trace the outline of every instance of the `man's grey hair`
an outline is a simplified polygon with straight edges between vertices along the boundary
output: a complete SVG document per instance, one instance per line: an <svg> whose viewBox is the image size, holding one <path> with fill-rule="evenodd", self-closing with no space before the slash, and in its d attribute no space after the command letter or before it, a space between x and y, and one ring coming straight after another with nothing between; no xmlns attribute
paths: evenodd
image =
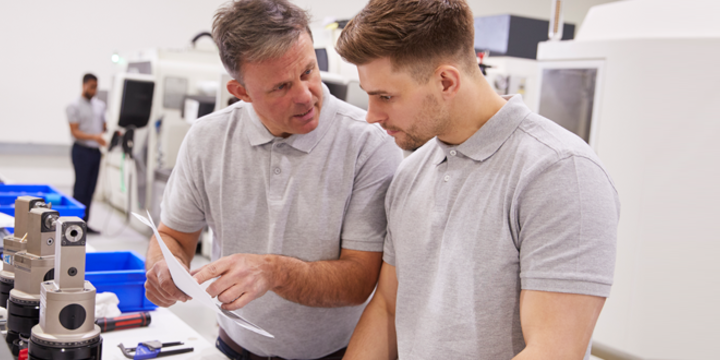
<svg viewBox="0 0 720 360"><path fill-rule="evenodd" d="M247 63L261 61L280 57L292 47L303 32L307 32L312 37L308 24L309 18L307 12L286 0L241 0L230 2L221 7L215 15L212 28L212 36L218 47L223 65L228 72L234 79L243 84L242 66Z"/></svg>

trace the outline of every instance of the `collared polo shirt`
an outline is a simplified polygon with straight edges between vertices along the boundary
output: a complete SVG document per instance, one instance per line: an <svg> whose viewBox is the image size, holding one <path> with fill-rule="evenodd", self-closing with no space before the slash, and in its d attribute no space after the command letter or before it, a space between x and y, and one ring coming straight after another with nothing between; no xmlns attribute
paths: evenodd
<svg viewBox="0 0 720 360"><path fill-rule="evenodd" d="M341 249L382 252L386 228L384 198L394 172L402 159L402 152L382 129L365 121L365 112L334 98L323 85L323 103L317 128L310 133L282 138L273 136L264 126L250 103L239 102L224 110L208 115L194 124L182 144L176 165L169 179L162 202L161 220L166 225L180 232L195 232L207 224L213 231L213 260L238 253L287 255L305 261L335 260L339 258ZM224 317L219 318L220 326L240 345L251 352L263 356L278 356L290 359L310 359L322 357L346 346L365 305L334 308L307 307L284 299L273 292L268 292L237 312L274 335L275 339L266 338L243 329Z"/></svg>
<svg viewBox="0 0 720 360"><path fill-rule="evenodd" d="M102 134L106 120L105 115L106 106L104 102L94 97L90 101L82 95L66 107L66 113L69 123L78 123L80 131L89 134ZM76 140L76 142L86 147L99 148L100 146L95 140Z"/></svg>
<svg viewBox="0 0 720 360"><path fill-rule="evenodd" d="M400 359L511 359L525 348L519 313L519 297L521 289L580 294L608 297L612 283L619 209L618 195L609 176L592 150L583 140L551 121L533 113L524 105L520 96L515 96L494 116L464 143L452 147L434 138L410 156L400 166L387 195L388 233L384 250L384 261L395 266L398 283L396 310L396 332Z"/></svg>

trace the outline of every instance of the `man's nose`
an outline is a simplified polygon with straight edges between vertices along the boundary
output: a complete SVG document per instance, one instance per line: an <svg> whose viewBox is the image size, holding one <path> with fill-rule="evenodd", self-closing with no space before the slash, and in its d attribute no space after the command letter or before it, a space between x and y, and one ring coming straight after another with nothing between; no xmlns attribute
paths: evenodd
<svg viewBox="0 0 720 360"><path fill-rule="evenodd" d="M384 121L387 117L386 114L380 111L377 105L373 105L374 101L371 99L368 103L368 107L366 117L366 121L371 124Z"/></svg>
<svg viewBox="0 0 720 360"><path fill-rule="evenodd" d="M294 86L295 94L293 94L294 102L300 104L307 104L311 102L313 97L312 93L311 93L309 84L305 81L301 81L298 86Z"/></svg>

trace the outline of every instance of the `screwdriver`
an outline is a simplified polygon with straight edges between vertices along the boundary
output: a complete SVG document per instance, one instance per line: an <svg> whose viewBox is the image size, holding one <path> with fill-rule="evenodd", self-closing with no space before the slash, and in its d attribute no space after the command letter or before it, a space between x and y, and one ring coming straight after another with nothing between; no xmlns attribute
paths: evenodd
<svg viewBox="0 0 720 360"><path fill-rule="evenodd" d="M148 326L152 320L149 312L140 312L131 314L114 317L105 317L96 319L95 323L101 328L101 332L106 332L116 330L120 330Z"/></svg>

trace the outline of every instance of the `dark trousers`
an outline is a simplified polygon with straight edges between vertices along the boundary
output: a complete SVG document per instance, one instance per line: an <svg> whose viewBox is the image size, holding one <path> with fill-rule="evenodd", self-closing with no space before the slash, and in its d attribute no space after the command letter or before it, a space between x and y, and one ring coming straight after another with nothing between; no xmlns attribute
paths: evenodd
<svg viewBox="0 0 720 360"><path fill-rule="evenodd" d="M75 172L75 181L73 197L86 207L85 214L83 220L88 221L90 211L90 207L93 195L96 188L97 180L99 172L101 157L101 153L99 149L87 147L75 143L72 148L72 160Z"/></svg>
<svg viewBox="0 0 720 360"><path fill-rule="evenodd" d="M251 353L244 349L240 352L236 351L233 347L227 343L219 336L216 340L216 348L222 352L227 357L232 360L244 360L267 359L280 359L276 357L271 357L267 358L258 356ZM337 352L317 360L341 360L345 353L345 349L342 349Z"/></svg>

